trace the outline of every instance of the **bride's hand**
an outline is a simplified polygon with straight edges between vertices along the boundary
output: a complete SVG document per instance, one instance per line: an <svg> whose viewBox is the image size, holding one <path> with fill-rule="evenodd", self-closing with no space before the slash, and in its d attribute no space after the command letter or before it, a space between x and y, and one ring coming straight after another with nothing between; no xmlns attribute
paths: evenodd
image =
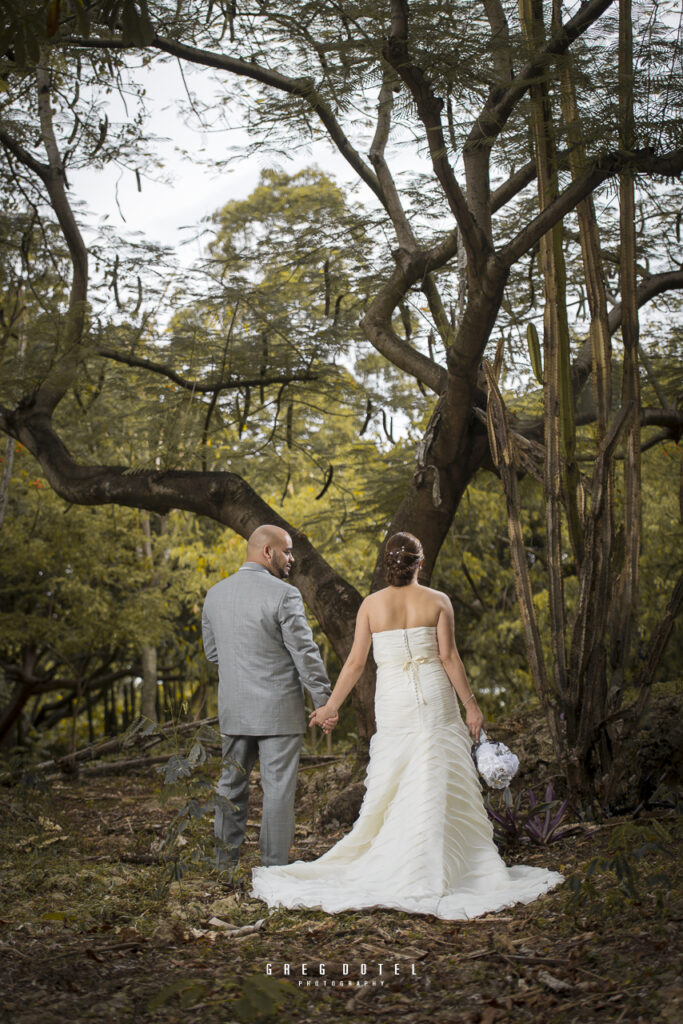
<svg viewBox="0 0 683 1024"><path fill-rule="evenodd" d="M480 733L484 723L484 717L478 706L476 698L469 703L466 709L466 724L475 742L479 741Z"/></svg>
<svg viewBox="0 0 683 1024"><path fill-rule="evenodd" d="M310 713L309 722L309 727L316 725L320 726L326 734L335 727L338 722L338 712L327 705L323 705Z"/></svg>

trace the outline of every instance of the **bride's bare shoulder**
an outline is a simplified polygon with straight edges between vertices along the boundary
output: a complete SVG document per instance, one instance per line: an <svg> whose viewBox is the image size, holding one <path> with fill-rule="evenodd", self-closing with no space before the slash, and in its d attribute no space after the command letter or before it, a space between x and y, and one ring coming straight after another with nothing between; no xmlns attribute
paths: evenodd
<svg viewBox="0 0 683 1024"><path fill-rule="evenodd" d="M384 591L377 591L364 598L359 608L359 614L367 615L382 602L377 600Z"/></svg>
<svg viewBox="0 0 683 1024"><path fill-rule="evenodd" d="M444 610L447 614L452 611L452 605L449 597L445 593L429 587L422 587L425 592L425 597L429 598L433 608L438 609L439 617Z"/></svg>
<svg viewBox="0 0 683 1024"><path fill-rule="evenodd" d="M419 585L421 590L427 595L431 596L435 600L440 603L451 601L445 593L424 585Z"/></svg>

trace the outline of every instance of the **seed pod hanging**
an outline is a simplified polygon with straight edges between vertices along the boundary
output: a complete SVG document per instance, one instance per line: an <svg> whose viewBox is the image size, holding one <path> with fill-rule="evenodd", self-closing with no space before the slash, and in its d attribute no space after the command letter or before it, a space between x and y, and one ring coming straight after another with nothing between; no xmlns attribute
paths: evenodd
<svg viewBox="0 0 683 1024"><path fill-rule="evenodd" d="M527 342L532 369L535 377L539 384L543 386L543 370L540 343L537 329L534 323L530 322L527 326Z"/></svg>

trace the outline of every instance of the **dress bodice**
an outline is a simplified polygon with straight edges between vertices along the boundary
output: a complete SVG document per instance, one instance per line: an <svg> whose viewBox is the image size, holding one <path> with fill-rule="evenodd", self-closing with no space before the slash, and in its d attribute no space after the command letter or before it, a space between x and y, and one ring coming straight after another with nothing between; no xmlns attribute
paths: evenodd
<svg viewBox="0 0 683 1024"><path fill-rule="evenodd" d="M372 634L373 644L373 655L378 666L386 664L405 666L411 663L419 664L439 657L436 626L417 626L408 628L385 630Z"/></svg>
<svg viewBox="0 0 683 1024"><path fill-rule="evenodd" d="M373 654L377 665L376 710L377 717L393 727L412 728L429 725L429 717L425 718L422 712L428 710L435 713L446 703L448 714L452 714L455 706L453 692L440 660L435 626L419 626L408 628L385 630L373 634ZM414 718L416 709L420 712L419 719Z"/></svg>

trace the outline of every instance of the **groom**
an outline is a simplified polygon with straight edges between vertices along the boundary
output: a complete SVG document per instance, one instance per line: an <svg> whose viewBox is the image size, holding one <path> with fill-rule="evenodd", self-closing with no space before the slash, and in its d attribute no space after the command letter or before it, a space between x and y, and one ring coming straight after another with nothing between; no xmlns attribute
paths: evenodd
<svg viewBox="0 0 683 1024"><path fill-rule="evenodd" d="M294 800L299 756L306 725L303 688L308 690L316 707L325 704L331 689L321 658L305 616L303 602L298 590L285 582L294 563L291 537L280 527L265 525L258 527L248 539L247 560L236 573L213 586L207 593L202 614L203 644L207 660L219 663L218 710L222 744L223 771L217 787L218 797L215 816L216 855L219 871L235 867L246 829L250 771L259 757L263 803L260 849L263 866L286 864L294 833Z"/></svg>

